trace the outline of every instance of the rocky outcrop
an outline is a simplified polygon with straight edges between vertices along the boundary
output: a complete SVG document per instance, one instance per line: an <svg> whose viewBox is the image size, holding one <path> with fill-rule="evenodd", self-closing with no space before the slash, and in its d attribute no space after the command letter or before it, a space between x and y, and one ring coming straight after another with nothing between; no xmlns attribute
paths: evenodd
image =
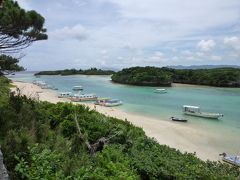
<svg viewBox="0 0 240 180"><path fill-rule="evenodd" d="M9 180L9 177L6 169L3 163L3 155L1 151L1 148L0 151L0 180Z"/></svg>

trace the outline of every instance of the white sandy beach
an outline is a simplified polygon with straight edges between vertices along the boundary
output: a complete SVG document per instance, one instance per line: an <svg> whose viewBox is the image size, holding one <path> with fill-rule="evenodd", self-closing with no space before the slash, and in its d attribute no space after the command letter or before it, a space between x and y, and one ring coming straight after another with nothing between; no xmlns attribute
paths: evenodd
<svg viewBox="0 0 240 180"><path fill-rule="evenodd" d="M133 124L139 127L142 127L146 133L149 137L153 137L161 144L165 144L171 147L178 149L183 152L196 152L198 157L204 160L220 160L218 154L224 152L208 142L212 142L216 138L214 134L210 132L208 134L204 131L190 127L186 122L182 124L177 122L167 121L147 117L134 114L127 113L117 108L111 108L107 107L97 106L96 110L99 112L109 116L115 117L121 119L126 119ZM42 89L34 84L22 82L14 82L13 84L19 88L22 94L32 98L38 98L42 101L48 101L53 103L62 102L70 102L70 100L63 98L58 98L56 92L52 90ZM94 105L92 104L80 103L88 106L93 109Z"/></svg>

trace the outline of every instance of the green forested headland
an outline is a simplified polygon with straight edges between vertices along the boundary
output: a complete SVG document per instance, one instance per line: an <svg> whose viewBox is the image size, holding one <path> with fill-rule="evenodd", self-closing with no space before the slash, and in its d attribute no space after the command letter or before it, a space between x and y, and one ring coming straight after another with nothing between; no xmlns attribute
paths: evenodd
<svg viewBox="0 0 240 180"><path fill-rule="evenodd" d="M72 69L59 70L53 71L41 71L35 74L36 75L60 75L64 76L69 75L75 75L79 74L86 75L111 75L115 73L114 71L108 70L103 70L95 68L91 68L86 70L78 69L80 70Z"/></svg>
<svg viewBox="0 0 240 180"><path fill-rule="evenodd" d="M235 179L240 177L240 172L238 168L217 162L203 161L197 158L194 154L184 153L165 145L161 145L154 140L146 136L143 130L125 121L103 115L82 105L75 105L68 103L60 103L54 104L46 102L35 101L16 93L9 92L9 80L0 76L0 140L1 146L4 156L4 162L12 179ZM91 147L95 147L94 151L89 151L88 143ZM105 139L107 143L101 144L101 139ZM96 144L100 145L96 149Z"/></svg>
<svg viewBox="0 0 240 180"><path fill-rule="evenodd" d="M133 68L128 68L118 72L112 75L112 81L119 83L135 85L154 86L169 86L173 83L182 83L187 84L204 85L222 87L240 87L240 69L236 68L226 68L204 69L194 69L196 70L188 69L174 69L168 68L162 67L164 68L150 67L131 67Z"/></svg>
<svg viewBox="0 0 240 180"><path fill-rule="evenodd" d="M115 82L119 83L135 85L150 86L171 86L172 80L172 72L165 68L147 67L130 67L132 68L127 68L120 71L112 75L112 81Z"/></svg>

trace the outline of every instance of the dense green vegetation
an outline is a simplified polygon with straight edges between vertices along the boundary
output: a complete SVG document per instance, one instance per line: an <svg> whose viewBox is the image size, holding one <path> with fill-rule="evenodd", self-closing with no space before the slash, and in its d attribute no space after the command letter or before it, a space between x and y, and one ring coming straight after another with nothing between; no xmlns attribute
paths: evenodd
<svg viewBox="0 0 240 180"><path fill-rule="evenodd" d="M22 49L28 47L32 43L35 41L43 40L47 39L46 30L44 26L45 19L39 14L35 11L26 11L20 7L19 6L17 2L12 0L3 0L5 1L0 1L4 3L3 4L2 8L0 8L0 53L18 52Z"/></svg>
<svg viewBox="0 0 240 180"><path fill-rule="evenodd" d="M112 80L115 82L119 83L136 85L151 86L170 86L172 81L172 73L167 70L166 68L146 67L134 67L130 68L127 68L112 75Z"/></svg>
<svg viewBox="0 0 240 180"><path fill-rule="evenodd" d="M79 74L86 75L111 75L115 73L114 71L108 70L103 70L95 68L91 68L86 70L78 69L80 70L72 69L59 70L53 71L41 71L35 74L36 75L64 75L62 76L67 75L75 75Z"/></svg>
<svg viewBox="0 0 240 180"><path fill-rule="evenodd" d="M124 69L112 75L112 79L114 82L126 84L150 86L168 86L172 83L197 84L195 85L205 85L221 87L240 87L240 69L236 68L226 68L204 69L198 69L194 70L190 69L173 69L169 68L145 67L134 67L132 68Z"/></svg>
<svg viewBox="0 0 240 180"><path fill-rule="evenodd" d="M178 83L192 84L203 85L215 86L222 87L240 87L240 69L236 68L217 68L213 69L208 69L188 70L175 70L173 71L174 75L173 76L173 82Z"/></svg>
<svg viewBox="0 0 240 180"><path fill-rule="evenodd" d="M112 117L108 117L84 106L65 103L52 104L47 102L40 102L34 101L18 94L9 93L9 80L0 76L0 141L5 160L5 163L12 179L235 179L240 177L240 172L238 168L217 162L203 161L197 158L194 154L182 153L177 150L164 145L160 145L153 139L147 137L142 129L134 126L128 122L117 119ZM108 142L102 148L90 153L85 142L89 142L92 146L102 137L108 138ZM79 136L77 125L78 124L82 133L82 137Z"/></svg>
<svg viewBox="0 0 240 180"><path fill-rule="evenodd" d="M17 64L19 61L19 60L10 56L6 55L0 55L0 76L3 72L7 71L10 72L17 71L21 71L25 69Z"/></svg>

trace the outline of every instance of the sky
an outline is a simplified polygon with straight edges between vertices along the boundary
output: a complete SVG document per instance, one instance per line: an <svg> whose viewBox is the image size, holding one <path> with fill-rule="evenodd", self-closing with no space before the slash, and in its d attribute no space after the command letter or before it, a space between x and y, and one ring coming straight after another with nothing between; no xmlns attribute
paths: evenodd
<svg viewBox="0 0 240 180"><path fill-rule="evenodd" d="M45 25L48 31L49 39L46 41L36 42L30 47L23 51L24 56L20 63L29 70L50 70L70 68L83 69L94 67L108 69L119 69L134 66L145 66L198 65L240 65L240 0L128 0L21 0L17 0L20 6L28 10L35 10L41 14L46 20Z"/></svg>

